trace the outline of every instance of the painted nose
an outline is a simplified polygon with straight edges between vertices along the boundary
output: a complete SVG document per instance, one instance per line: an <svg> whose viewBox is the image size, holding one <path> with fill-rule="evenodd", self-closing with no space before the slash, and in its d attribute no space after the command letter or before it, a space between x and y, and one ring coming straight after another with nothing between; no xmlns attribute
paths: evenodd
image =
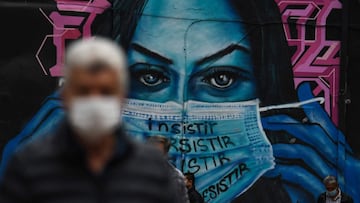
<svg viewBox="0 0 360 203"><path fill-rule="evenodd" d="M174 83L172 84L171 95L169 99L169 100L174 101L177 103L182 104L188 100L188 96L189 92L188 87L188 77L184 76L185 75L180 75Z"/></svg>

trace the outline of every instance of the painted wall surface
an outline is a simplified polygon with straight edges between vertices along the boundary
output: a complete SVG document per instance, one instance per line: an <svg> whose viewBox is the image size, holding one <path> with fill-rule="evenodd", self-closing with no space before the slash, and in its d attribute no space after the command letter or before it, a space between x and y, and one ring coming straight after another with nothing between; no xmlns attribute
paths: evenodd
<svg viewBox="0 0 360 203"><path fill-rule="evenodd" d="M322 184L322 178L330 174L338 177L342 190L352 196L356 202L360 203L360 161L347 141L345 135L339 128L341 109L339 105L341 83L340 52L341 38L339 22L341 15L342 3L338 0L254 0L250 1L220 0L202 1L151 0L147 1L123 0L114 1L102 0L83 1L77 0L60 0L45 4L0 4L0 14L15 17L7 24L11 29L7 29L5 47L10 47L1 56L0 64L2 113L0 130L3 149L0 170L3 171L10 156L19 146L55 128L64 117L60 96L64 50L71 41L95 35L111 37L127 50L131 81L128 101L123 113L123 119L129 135L140 140L155 134L163 134L171 139L171 160L182 172L195 172L196 186L207 202L249 201L256 202L257 197L263 195L285 202L316 202L317 196L325 190ZM14 27L15 22L23 25Z"/></svg>

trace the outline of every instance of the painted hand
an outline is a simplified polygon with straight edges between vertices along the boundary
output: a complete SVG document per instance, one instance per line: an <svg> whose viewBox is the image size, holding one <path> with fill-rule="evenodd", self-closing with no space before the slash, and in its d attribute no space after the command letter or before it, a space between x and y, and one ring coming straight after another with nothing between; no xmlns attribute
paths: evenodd
<svg viewBox="0 0 360 203"><path fill-rule="evenodd" d="M355 202L360 202L360 194L356 191L360 191L360 160L354 158L351 148L346 142L343 134L335 125L319 103L315 102L301 106L306 115L305 122L300 122L287 115L274 115L261 118L264 130L275 131L285 131L294 137L297 141L291 144L273 144L273 150L276 161L275 169L268 172L265 176L270 177L280 176L285 187L291 197L292 202L316 202L318 195L325 191L322 180L325 176L330 174L338 176L340 187L354 198ZM303 101L313 98L310 86L307 82L298 86L298 95L300 100Z"/></svg>

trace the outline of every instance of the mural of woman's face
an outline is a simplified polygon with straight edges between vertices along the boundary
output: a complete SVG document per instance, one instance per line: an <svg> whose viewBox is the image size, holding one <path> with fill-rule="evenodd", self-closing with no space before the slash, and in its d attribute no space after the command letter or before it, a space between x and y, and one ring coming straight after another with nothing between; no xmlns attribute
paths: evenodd
<svg viewBox="0 0 360 203"><path fill-rule="evenodd" d="M206 202L210 200L221 200L226 202L247 189L252 184L264 173L275 166L270 144L260 125L254 67L252 61L252 50L248 36L249 34L242 23L242 19L228 2L224 0L212 0L210 4L202 0L149 0L145 6L129 44L128 53L129 70L131 75L131 83L129 97L123 113L123 120L127 125L127 133L131 136L142 140L147 137L159 134L168 137L171 141L169 155L173 163L183 171L188 171L195 174L197 179L197 187L204 197ZM227 185L221 191L213 193L212 190L219 181ZM254 157L252 148L260 149ZM233 177L229 180L221 179L224 177Z"/></svg>
<svg viewBox="0 0 360 203"><path fill-rule="evenodd" d="M247 31L241 22L241 18L226 1L220 0L210 4L200 0L194 1L162 0L149 0L138 23L129 47L128 52L131 77L131 85L130 98L159 102L172 101L180 103L190 100L210 102L229 102L250 100L256 98L256 86L251 55L251 49Z"/></svg>

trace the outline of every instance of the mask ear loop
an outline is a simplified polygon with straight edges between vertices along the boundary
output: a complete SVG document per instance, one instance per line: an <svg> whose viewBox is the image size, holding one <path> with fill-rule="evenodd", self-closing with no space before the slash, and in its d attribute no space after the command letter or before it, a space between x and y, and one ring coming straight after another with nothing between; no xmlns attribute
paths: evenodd
<svg viewBox="0 0 360 203"><path fill-rule="evenodd" d="M268 106L262 107L259 108L259 111L262 112L271 110L276 109L293 108L297 108L306 104L312 103L315 102L320 102L318 103L323 104L325 100L323 97L317 97L315 98L309 99L304 101L292 103L287 104L275 105Z"/></svg>

